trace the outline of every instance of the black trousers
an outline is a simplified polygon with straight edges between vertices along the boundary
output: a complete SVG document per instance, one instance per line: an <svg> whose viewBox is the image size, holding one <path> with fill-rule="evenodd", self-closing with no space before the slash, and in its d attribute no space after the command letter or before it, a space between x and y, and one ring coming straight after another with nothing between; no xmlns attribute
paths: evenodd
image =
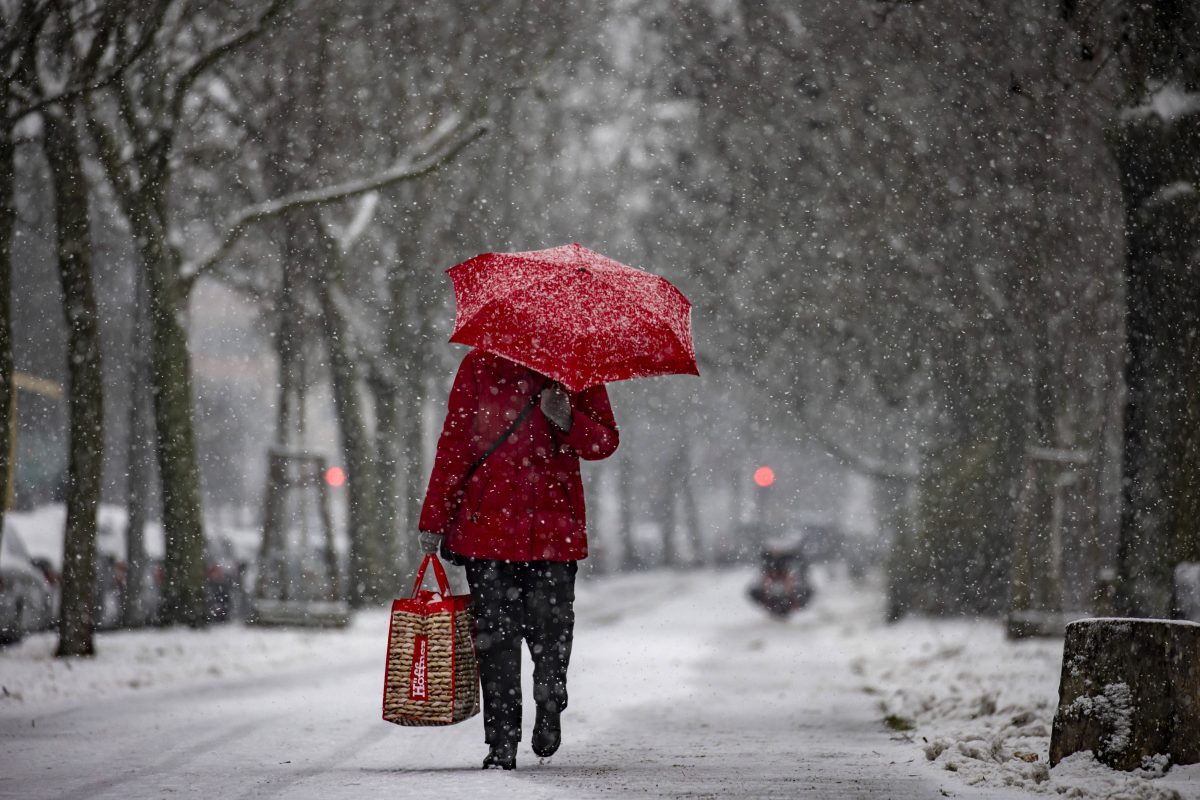
<svg viewBox="0 0 1200 800"><path fill-rule="evenodd" d="M476 645L482 686L485 736L487 744L515 743L521 739L522 700L520 648L523 640L527 645L534 665L534 699L539 709L559 712L567 706L566 679L572 644L574 620L574 586L577 569L577 562L512 562L471 559L464 564L472 596L472 611L476 625Z"/></svg>

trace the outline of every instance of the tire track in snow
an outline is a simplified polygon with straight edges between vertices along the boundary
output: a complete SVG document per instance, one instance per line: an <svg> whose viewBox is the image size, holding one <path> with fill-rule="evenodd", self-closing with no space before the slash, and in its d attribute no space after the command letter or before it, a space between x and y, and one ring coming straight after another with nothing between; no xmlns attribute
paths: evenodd
<svg viewBox="0 0 1200 800"><path fill-rule="evenodd" d="M281 714L224 727L199 741L180 742L165 753L157 761L128 769L124 774L77 785L61 795L62 800L93 799L114 788L158 776L176 773L182 768L216 751L227 748L232 744L245 739L269 725L272 720Z"/></svg>
<svg viewBox="0 0 1200 800"><path fill-rule="evenodd" d="M299 767L280 777L271 776L258 783L255 787L239 795L242 799L276 797L287 794L289 797L300 796L294 791L298 785L314 778L327 776L345 765L371 745L376 744L388 734L387 728L382 726L372 727L359 736L337 748L327 757L309 766Z"/></svg>

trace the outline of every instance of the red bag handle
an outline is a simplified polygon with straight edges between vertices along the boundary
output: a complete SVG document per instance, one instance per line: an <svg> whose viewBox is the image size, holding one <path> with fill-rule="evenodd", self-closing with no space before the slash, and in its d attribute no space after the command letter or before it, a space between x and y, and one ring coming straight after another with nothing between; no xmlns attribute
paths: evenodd
<svg viewBox="0 0 1200 800"><path fill-rule="evenodd" d="M435 553L428 553L425 557L416 575L416 579L410 597L415 599L422 584L428 566L432 563L439 591L444 597L449 595L450 591L449 581L440 560Z"/></svg>

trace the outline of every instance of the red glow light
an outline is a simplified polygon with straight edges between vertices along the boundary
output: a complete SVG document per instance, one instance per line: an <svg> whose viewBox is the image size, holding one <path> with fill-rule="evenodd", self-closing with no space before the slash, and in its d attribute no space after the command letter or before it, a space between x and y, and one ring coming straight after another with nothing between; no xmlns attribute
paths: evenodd
<svg viewBox="0 0 1200 800"><path fill-rule="evenodd" d="M340 467L334 466L328 468L324 474L324 478L327 484L332 487L340 487L344 485L346 480L346 476L345 471Z"/></svg>
<svg viewBox="0 0 1200 800"><path fill-rule="evenodd" d="M755 470L753 478L757 486L765 488L771 486L775 480L775 473L769 466L762 466Z"/></svg>

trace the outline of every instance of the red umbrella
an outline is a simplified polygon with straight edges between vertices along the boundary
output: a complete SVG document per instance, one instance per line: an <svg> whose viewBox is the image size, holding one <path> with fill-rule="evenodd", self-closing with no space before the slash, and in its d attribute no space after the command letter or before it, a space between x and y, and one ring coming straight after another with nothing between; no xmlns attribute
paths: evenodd
<svg viewBox="0 0 1200 800"><path fill-rule="evenodd" d="M483 254L450 268L458 310L451 342L472 345L505 357L551 377L573 391L610 381L666 374L698 374L690 325L690 302L668 280L616 262L576 243L539 251Z"/></svg>

